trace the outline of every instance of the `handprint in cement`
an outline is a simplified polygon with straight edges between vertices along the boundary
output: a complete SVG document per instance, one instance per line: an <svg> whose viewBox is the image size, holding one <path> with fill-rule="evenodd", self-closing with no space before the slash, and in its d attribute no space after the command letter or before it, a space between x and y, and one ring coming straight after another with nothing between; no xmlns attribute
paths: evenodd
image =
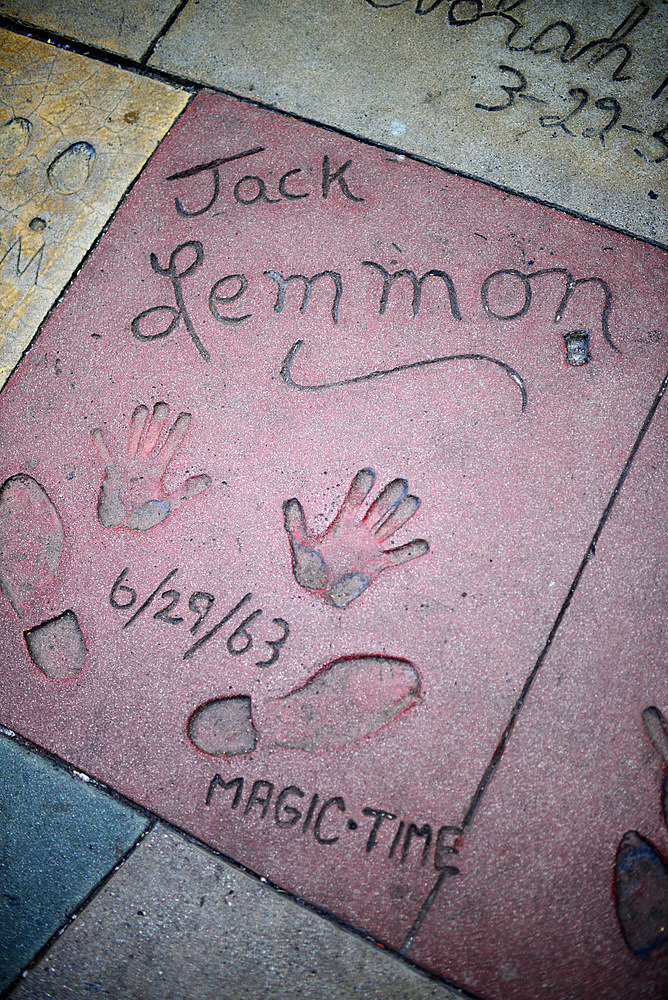
<svg viewBox="0 0 668 1000"><path fill-rule="evenodd" d="M324 533L318 536L308 529L302 505L295 497L283 504L284 521L291 547L293 571L297 583L304 588L318 594L337 608L345 608L356 598L385 570L424 555L429 551L429 544L424 539L416 539L395 548L386 548L388 539L414 515L420 505L420 498L409 494L406 479L396 479L388 483L361 517L362 507L376 480L376 474L372 469L364 468L357 472L338 514Z"/></svg>
<svg viewBox="0 0 668 1000"><path fill-rule="evenodd" d="M175 491L167 493L164 486L166 470L183 439L191 422L191 414L180 412L161 446L160 441L169 417L169 406L163 402L157 402L150 418L148 408L143 405L137 406L131 417L129 438L124 455L113 458L105 443L100 429L93 429L91 436L106 467L98 502L98 520L105 527L124 527L132 529L147 530L162 522L184 501L193 498L208 488L212 481L210 476L203 474L190 477Z"/></svg>

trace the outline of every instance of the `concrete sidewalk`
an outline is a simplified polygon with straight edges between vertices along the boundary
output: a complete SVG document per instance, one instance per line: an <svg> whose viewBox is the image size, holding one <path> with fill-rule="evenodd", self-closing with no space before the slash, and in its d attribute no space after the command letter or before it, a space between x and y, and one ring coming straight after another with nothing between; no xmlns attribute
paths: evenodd
<svg viewBox="0 0 668 1000"><path fill-rule="evenodd" d="M480 997L489 1000L662 998L668 988L668 676L665 669L666 167L668 156L668 4L500 2L384 1L100 3L83 10L24 0L0 2L2 283L0 432L1 878L0 992L9 997L248 998Z"/></svg>

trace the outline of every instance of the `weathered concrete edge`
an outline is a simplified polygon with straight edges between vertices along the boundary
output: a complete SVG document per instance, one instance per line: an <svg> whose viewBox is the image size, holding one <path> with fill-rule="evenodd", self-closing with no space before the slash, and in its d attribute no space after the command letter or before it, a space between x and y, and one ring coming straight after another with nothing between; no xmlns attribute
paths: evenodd
<svg viewBox="0 0 668 1000"><path fill-rule="evenodd" d="M275 893L283 900L288 899L292 903L312 913L340 929L381 949L384 954L390 954L394 960L411 969L426 979L455 991L465 1000L484 1000L459 985L431 972L408 958L390 945L379 940L321 907L283 888L265 876L261 875L192 834L130 799L95 777L84 772L63 758L42 747L15 731L0 725L0 734L10 738L20 746L36 754L77 780L83 781L108 795L120 804L145 817L147 821L147 827L107 876L102 879L62 926L39 951L29 964L4 993L0 994L0 1000L8 997L22 979L24 973L39 963L54 942L99 893L140 844L158 824L172 831L194 846L252 879L262 887Z"/></svg>
<svg viewBox="0 0 668 1000"><path fill-rule="evenodd" d="M438 169L450 174L471 180L529 202L553 209L566 215L668 252L668 244L648 236L583 213L558 203L527 194L520 190L456 168L405 148L385 143L320 120L311 118L215 85L196 78L185 77L150 65L153 49L178 16L185 3L177 8L169 21L156 36L139 62L84 43L72 38L31 26L17 20L0 15L0 28L41 41L149 78L181 88L194 94L202 90L211 91L261 109L271 111L296 121L329 131L364 144ZM129 193L132 184L125 193Z"/></svg>

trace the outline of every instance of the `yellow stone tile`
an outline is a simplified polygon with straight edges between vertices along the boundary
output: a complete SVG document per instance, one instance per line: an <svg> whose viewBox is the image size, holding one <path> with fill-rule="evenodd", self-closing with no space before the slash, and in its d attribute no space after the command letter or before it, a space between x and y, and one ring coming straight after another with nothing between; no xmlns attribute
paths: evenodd
<svg viewBox="0 0 668 1000"><path fill-rule="evenodd" d="M187 102L189 93L0 29L0 385L4 383L41 322L132 181Z"/></svg>

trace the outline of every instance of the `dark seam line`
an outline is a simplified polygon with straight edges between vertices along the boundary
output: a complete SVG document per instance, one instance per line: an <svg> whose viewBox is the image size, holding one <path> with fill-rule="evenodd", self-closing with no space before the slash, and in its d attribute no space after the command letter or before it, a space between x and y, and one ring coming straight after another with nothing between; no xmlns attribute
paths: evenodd
<svg viewBox="0 0 668 1000"><path fill-rule="evenodd" d="M141 75L141 69L137 61L125 56L92 44L90 45L75 38L28 23L17 18L13 18L0 14L0 28L10 31L15 34L26 37L72 52L78 55L90 58Z"/></svg>
<svg viewBox="0 0 668 1000"><path fill-rule="evenodd" d="M533 668L526 679L519 697L514 706L508 723L470 803L462 823L462 832L457 842L462 841L486 789L501 759L527 696L552 644L555 636L568 609L588 563L595 554L596 547L609 516L631 468L633 462L668 386L668 374L666 374L647 415L610 497L560 610ZM402 954L411 947L426 915L443 883L442 873L424 903L401 948Z"/></svg>
<svg viewBox="0 0 668 1000"><path fill-rule="evenodd" d="M511 187L471 173L451 167L423 155L348 131L343 128L322 122L259 100L248 97L210 83L203 83L181 75L154 67L143 66L131 59L91 45L86 45L56 32L50 32L11 18L0 16L0 26L20 35L34 37L38 40L117 67L147 78L177 86L196 93L206 90L224 95L245 103L353 140L367 146L399 155L412 161L434 167L445 173L471 180L526 201L556 210L561 214L586 222L608 231L616 233L668 252L668 244L585 214L579 211L533 195L529 195Z"/></svg>
<svg viewBox="0 0 668 1000"><path fill-rule="evenodd" d="M68 927L95 898L125 863L144 838L152 831L156 824L156 818L151 818L143 831L133 842L106 875L104 875L72 913L67 917L62 925L57 929L37 952L23 970L19 972L15 978L0 996L0 1000L8 998L13 990L23 981L24 975L33 969L42 959Z"/></svg>
<svg viewBox="0 0 668 1000"><path fill-rule="evenodd" d="M181 0L175 8L153 40L149 44L149 45L139 61L140 68L144 69L153 54L158 43L169 31L190 0Z"/></svg>
<svg viewBox="0 0 668 1000"><path fill-rule="evenodd" d="M74 765L46 748L40 746L21 734L0 723L0 735L11 740L24 748L33 752L47 760L57 769L66 772L77 780L81 780L82 771ZM86 774L87 783L103 791L123 805L141 814L148 819L161 819L158 815L138 804L114 789L103 781Z"/></svg>
<svg viewBox="0 0 668 1000"><path fill-rule="evenodd" d="M285 889L270 879L257 873L232 857L215 848L195 835L137 803L97 778L86 775L90 785L103 791L116 801L146 817L150 821L150 826L138 839L128 855L141 840L158 825L168 828L190 843L257 882L299 907L313 913L326 921L379 948L401 964L406 965L428 980L444 985L461 993L463 1000L484 1000L479 995L467 992L464 987L421 966L391 945L346 921L329 911ZM78 781L83 772L51 751L39 746L26 737L0 724L0 734L47 760L58 769L70 774ZM0 1000L5 1000L8 994L2 993ZM14 988L22 976L10 988ZM45 945L40 954L49 946ZM33 962L26 968L32 968Z"/></svg>
<svg viewBox="0 0 668 1000"><path fill-rule="evenodd" d="M439 875L433 887L424 901L412 926L400 949L400 954L406 956L415 939L426 916L440 890L447 873L443 870Z"/></svg>
<svg viewBox="0 0 668 1000"><path fill-rule="evenodd" d="M322 129L355 141L367 146L395 154L404 158L436 168L444 173L474 181L504 193L528 202L550 208L564 215L584 221L603 229L623 235L629 238L668 252L668 244L585 214L575 209L566 207L535 195L530 195L504 184L445 164L420 154L348 131L343 128L308 117L295 111L288 111L275 105L242 95L210 83L204 83L154 68L149 68L147 75L175 84L186 87L196 86L203 90L214 92L264 110L268 110L287 118Z"/></svg>
<svg viewBox="0 0 668 1000"><path fill-rule="evenodd" d="M664 378L645 420L637 436L628 458L600 519L598 525L548 637L513 709L510 720L502 736L494 756L487 769L463 820L462 826L464 831L471 822L476 809L485 788L498 764L526 697L544 660L572 600L586 567L595 554L596 546L640 447L668 385L668 373Z"/></svg>

